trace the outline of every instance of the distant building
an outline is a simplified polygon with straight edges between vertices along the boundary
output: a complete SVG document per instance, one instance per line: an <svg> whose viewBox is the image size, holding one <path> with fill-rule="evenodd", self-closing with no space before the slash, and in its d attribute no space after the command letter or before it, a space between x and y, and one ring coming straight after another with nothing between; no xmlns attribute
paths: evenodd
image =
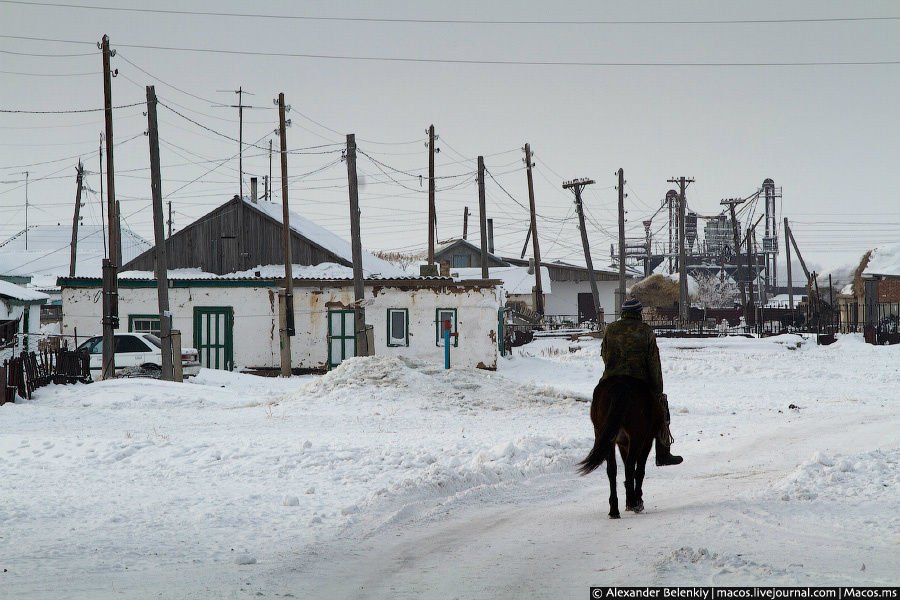
<svg viewBox="0 0 900 600"><path fill-rule="evenodd" d="M542 262L542 273L546 276L542 281L545 298L545 314L554 317L567 317L576 322L595 320L593 300L587 267L561 261ZM481 267L481 249L467 240L455 239L438 246L435 252L435 260L449 266L451 274L456 270ZM618 286L618 273L610 270L594 269L594 276L598 287L600 306L606 322L614 321L616 312L615 293ZM530 260L508 257L501 257L488 253L490 277L495 278L493 267L500 268L497 278L505 278L500 273L511 267L530 268ZM520 300L525 300L520 278L516 288ZM528 299L527 304L533 309L533 300ZM531 279L533 286L533 273Z"/></svg>

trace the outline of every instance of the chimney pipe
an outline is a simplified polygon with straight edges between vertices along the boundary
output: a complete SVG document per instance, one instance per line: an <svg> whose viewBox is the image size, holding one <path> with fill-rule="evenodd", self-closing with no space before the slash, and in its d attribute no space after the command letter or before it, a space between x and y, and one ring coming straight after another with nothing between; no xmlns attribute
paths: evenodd
<svg viewBox="0 0 900 600"><path fill-rule="evenodd" d="M251 196L251 200L253 203L257 203L257 177L251 177L250 180Z"/></svg>
<svg viewBox="0 0 900 600"><path fill-rule="evenodd" d="M493 224L493 219L488 217L487 222L488 251L492 255L494 252L494 247Z"/></svg>

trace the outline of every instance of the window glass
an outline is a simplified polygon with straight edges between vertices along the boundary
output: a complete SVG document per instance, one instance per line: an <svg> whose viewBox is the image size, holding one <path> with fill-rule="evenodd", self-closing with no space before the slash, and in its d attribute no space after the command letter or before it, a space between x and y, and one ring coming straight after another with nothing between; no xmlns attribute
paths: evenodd
<svg viewBox="0 0 900 600"><path fill-rule="evenodd" d="M115 338L115 353L147 352L151 351L149 346L134 336L119 336L118 334Z"/></svg>
<svg viewBox="0 0 900 600"><path fill-rule="evenodd" d="M146 334L142 336L142 337L151 344L157 348L162 348L161 342L160 338L155 335L150 334Z"/></svg>
<svg viewBox="0 0 900 600"><path fill-rule="evenodd" d="M133 316L131 322L131 331L138 333L152 333L159 336L160 330L160 320L158 317L142 316Z"/></svg>
<svg viewBox="0 0 900 600"><path fill-rule="evenodd" d="M102 353L102 337L98 336L98 337L89 338L88 340L81 344L78 348L79 351L85 351L89 353Z"/></svg>
<svg viewBox="0 0 900 600"><path fill-rule="evenodd" d="M388 330L389 344L393 346L408 346L407 335L407 311L403 309L388 309Z"/></svg>

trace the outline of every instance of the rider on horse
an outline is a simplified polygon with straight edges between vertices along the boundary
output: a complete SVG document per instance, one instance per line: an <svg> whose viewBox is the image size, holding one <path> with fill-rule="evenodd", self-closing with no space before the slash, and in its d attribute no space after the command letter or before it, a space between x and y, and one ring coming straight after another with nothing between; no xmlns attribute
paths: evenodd
<svg viewBox="0 0 900 600"><path fill-rule="evenodd" d="M641 314L642 305L639 300L632 298L621 305L621 318L608 326L603 338L601 352L605 365L601 382L615 376L626 376L641 380L646 383L657 398L665 414L666 418L656 437L656 466L675 465L682 463L682 457L670 454L670 446L673 441L668 425L670 420L667 398L663 391L663 383L659 353L655 336L651 328L642 321Z"/></svg>

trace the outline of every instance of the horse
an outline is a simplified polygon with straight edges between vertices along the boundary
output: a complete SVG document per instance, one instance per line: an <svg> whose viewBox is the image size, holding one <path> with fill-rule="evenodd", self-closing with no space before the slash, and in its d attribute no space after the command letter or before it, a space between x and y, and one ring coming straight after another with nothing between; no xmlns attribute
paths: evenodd
<svg viewBox="0 0 900 600"><path fill-rule="evenodd" d="M654 440L665 418L662 408L647 384L635 378L624 376L615 376L598 383L594 390L590 413L595 433L595 442L587 457L578 464L580 474L585 475L597 469L605 459L610 486L610 519L620 519L616 489L616 469L615 446L618 445L625 471L626 510L638 513L643 512L642 487L646 463Z"/></svg>

